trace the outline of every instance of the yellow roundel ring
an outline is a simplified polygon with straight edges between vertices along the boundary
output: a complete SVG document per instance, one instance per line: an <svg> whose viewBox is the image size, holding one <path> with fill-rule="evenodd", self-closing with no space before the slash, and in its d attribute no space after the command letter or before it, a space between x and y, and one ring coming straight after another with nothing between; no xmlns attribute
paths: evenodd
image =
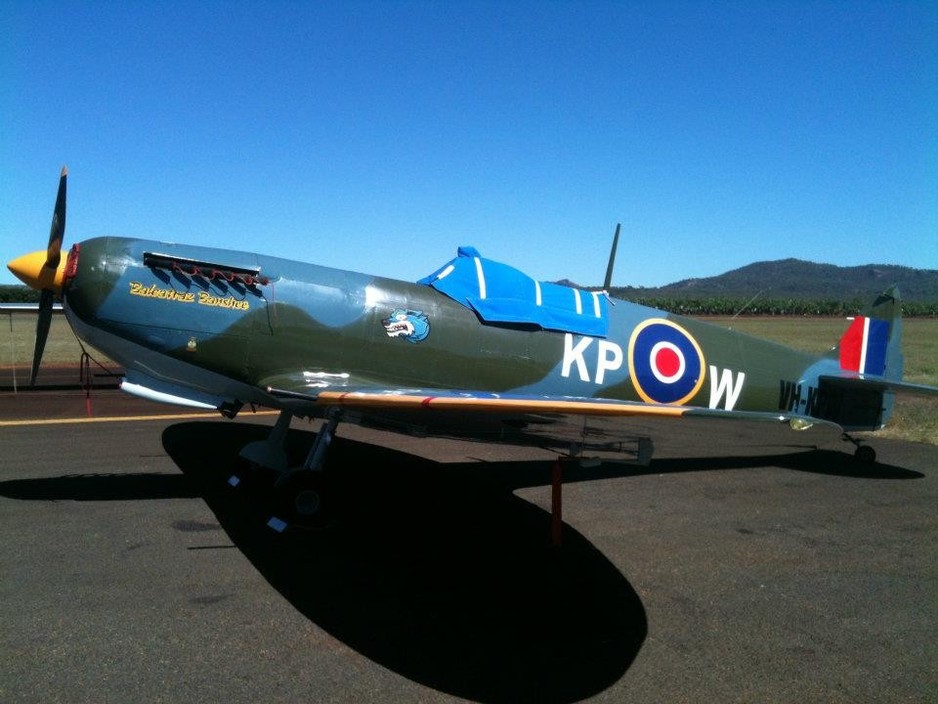
<svg viewBox="0 0 938 704"><path fill-rule="evenodd" d="M705 360L701 347L691 334L678 324L663 318L651 318L640 323L632 332L628 348L628 362L631 381L636 392L641 399L649 403L683 405L696 395L704 383L706 372Z"/></svg>

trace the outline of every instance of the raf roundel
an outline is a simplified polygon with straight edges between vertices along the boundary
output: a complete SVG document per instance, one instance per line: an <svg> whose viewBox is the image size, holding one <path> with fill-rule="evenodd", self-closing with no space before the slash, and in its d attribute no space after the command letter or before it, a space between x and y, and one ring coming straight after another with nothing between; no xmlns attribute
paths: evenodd
<svg viewBox="0 0 938 704"><path fill-rule="evenodd" d="M696 340L681 326L662 318L654 318L644 321L634 329L630 339L628 353L629 371L635 390L644 401L651 403L682 405L691 399L700 389L704 381L705 363L702 351Z"/></svg>

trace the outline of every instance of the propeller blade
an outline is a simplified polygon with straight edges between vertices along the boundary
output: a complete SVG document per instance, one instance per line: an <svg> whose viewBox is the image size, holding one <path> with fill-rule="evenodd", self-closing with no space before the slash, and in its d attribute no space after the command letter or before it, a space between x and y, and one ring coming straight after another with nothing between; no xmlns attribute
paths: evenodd
<svg viewBox="0 0 938 704"><path fill-rule="evenodd" d="M48 289L43 289L41 294L37 324L35 345L30 380L30 386L33 387L37 376L51 324L53 300L54 296L53 291Z"/></svg>
<svg viewBox="0 0 938 704"><path fill-rule="evenodd" d="M29 386L34 387L51 325L54 298L56 293L56 271L60 265L66 220L67 167L63 166L60 177L47 247L45 262L37 279L42 285L37 323L35 344Z"/></svg>
<svg viewBox="0 0 938 704"><path fill-rule="evenodd" d="M55 269L59 264L66 220L66 191L68 170L64 165L61 172L47 248L46 266Z"/></svg>

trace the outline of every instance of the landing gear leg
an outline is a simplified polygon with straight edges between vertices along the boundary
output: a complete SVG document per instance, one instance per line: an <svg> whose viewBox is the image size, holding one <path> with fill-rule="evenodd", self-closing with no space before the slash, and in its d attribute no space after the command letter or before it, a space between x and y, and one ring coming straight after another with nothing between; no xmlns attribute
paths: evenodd
<svg viewBox="0 0 938 704"><path fill-rule="evenodd" d="M856 447L854 456L857 461L863 464L871 464L875 462L876 458L876 453L873 447L862 444L862 441L851 436L847 433L843 433L842 439L851 442Z"/></svg>
<svg viewBox="0 0 938 704"><path fill-rule="evenodd" d="M322 470L327 450L333 439L339 420L339 412L335 409L329 409L326 422L320 429L302 466L285 471L276 481L274 487L277 496L278 512L284 515L273 517L268 524L276 530L281 531L290 524L318 527L326 524L330 518L326 498L328 491L328 475Z"/></svg>

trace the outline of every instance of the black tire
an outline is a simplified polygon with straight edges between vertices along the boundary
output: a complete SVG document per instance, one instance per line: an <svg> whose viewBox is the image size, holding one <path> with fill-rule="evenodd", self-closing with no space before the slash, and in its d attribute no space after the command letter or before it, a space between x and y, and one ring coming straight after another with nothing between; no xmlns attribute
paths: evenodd
<svg viewBox="0 0 938 704"><path fill-rule="evenodd" d="M308 527L323 527L330 522L327 482L327 478L322 471L301 470L293 473L276 487L277 499L281 519L293 526Z"/></svg>

